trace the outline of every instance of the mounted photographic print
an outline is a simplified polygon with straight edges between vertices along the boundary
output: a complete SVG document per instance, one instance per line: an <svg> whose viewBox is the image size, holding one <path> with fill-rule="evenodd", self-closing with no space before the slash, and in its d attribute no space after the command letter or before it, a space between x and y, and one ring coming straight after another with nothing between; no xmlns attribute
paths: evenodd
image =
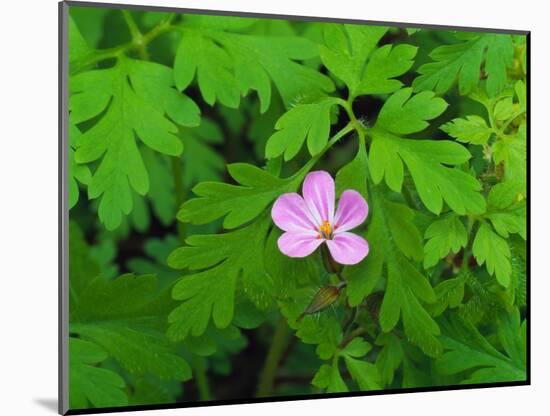
<svg viewBox="0 0 550 416"><path fill-rule="evenodd" d="M60 413L70 414L396 393L529 384L529 112L529 32L476 29L304 17L278 16L63 1L60 5L61 122L60 373Z"/></svg>

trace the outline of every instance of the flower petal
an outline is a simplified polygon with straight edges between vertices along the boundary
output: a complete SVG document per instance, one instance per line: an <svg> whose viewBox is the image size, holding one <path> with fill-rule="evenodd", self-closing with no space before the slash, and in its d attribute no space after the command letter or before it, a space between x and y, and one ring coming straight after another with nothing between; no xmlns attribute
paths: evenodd
<svg viewBox="0 0 550 416"><path fill-rule="evenodd" d="M282 253L290 257L305 257L309 255L325 240L317 237L318 233L313 232L284 232L278 240L278 247Z"/></svg>
<svg viewBox="0 0 550 416"><path fill-rule="evenodd" d="M342 193L339 201L337 210L334 219L334 228L336 233L347 231L363 223L367 217L368 213L368 205L364 198L357 192L353 190L347 190Z"/></svg>
<svg viewBox="0 0 550 416"><path fill-rule="evenodd" d="M325 171L315 171L309 173L306 177L303 184L303 196L306 204L315 220L320 226L325 221L332 222L334 214L335 196L335 186L334 181L330 174Z"/></svg>
<svg viewBox="0 0 550 416"><path fill-rule="evenodd" d="M309 211L303 198L298 193L287 193L280 196L274 203L271 213L274 223L281 229L285 231L292 231L296 232L303 231L316 231L317 227L313 218Z"/></svg>
<svg viewBox="0 0 550 416"><path fill-rule="evenodd" d="M327 245L332 256L335 261L341 264L352 265L358 263L366 257L369 251L369 247L367 241L361 237L355 234L347 232L344 232L334 235L333 240L327 240Z"/></svg>

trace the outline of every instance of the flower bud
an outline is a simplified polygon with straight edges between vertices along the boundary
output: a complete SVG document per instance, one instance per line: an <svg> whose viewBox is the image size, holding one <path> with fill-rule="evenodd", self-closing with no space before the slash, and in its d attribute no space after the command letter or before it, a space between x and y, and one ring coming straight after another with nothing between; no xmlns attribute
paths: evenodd
<svg viewBox="0 0 550 416"><path fill-rule="evenodd" d="M332 285L326 286L321 288L316 294L308 306L302 314L297 318L297 322L301 320L305 315L309 315L323 310L334 303L338 299L341 289L345 284L341 283L336 286Z"/></svg>

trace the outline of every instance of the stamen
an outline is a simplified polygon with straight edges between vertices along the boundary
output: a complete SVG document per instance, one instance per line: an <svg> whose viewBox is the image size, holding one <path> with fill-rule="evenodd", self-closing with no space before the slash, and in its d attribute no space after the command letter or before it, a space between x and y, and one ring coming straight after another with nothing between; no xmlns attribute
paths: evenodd
<svg viewBox="0 0 550 416"><path fill-rule="evenodd" d="M319 230L323 236L324 238L329 239L332 237L332 229L331 225L329 221L325 220L319 228Z"/></svg>

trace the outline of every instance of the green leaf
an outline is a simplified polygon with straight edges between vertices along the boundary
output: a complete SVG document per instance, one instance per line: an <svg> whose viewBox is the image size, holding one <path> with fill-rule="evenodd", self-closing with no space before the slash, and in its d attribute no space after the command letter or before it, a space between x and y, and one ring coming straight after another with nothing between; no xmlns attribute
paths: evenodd
<svg viewBox="0 0 550 416"><path fill-rule="evenodd" d="M176 134L177 126L164 115L182 125L198 125L198 107L187 97L178 93L172 86L172 70L159 64L120 57L113 68L94 70L78 74L70 79L71 96L70 101L71 121L76 124L92 119L99 119L94 125L83 133L78 140L75 158L77 163L89 163L102 159L94 173L88 188L89 198L101 198L98 213L101 220L110 231L120 225L123 214L128 215L133 208L132 189L142 196L149 191L149 179L135 139L135 134L150 148L163 154L175 156L181 154L183 147Z"/></svg>
<svg viewBox="0 0 550 416"><path fill-rule="evenodd" d="M68 40L69 52L69 64L81 59L90 54L93 50L88 44L82 35L79 29L72 16L69 16Z"/></svg>
<svg viewBox="0 0 550 416"><path fill-rule="evenodd" d="M476 234L472 247L474 255L479 265L486 264L487 271L492 275L495 275L496 279L502 286L507 287L510 283L511 268L510 257L510 250L507 241L494 232L488 224L482 223Z"/></svg>
<svg viewBox="0 0 550 416"><path fill-rule="evenodd" d="M369 225L366 237L371 244L368 260L355 265L346 267L344 274L348 282L347 296L351 306L357 306L370 294L380 279L384 262L388 261L388 257L372 243L371 238L375 241L381 236L390 232L393 239L392 249L398 249L403 255L414 260L419 260L423 258L421 234L414 224L415 211L402 204L392 202L380 197L378 205L383 212L383 220L380 219L380 213Z"/></svg>
<svg viewBox="0 0 550 416"><path fill-rule="evenodd" d="M149 377L137 377L132 383L133 390L129 401L129 405L147 405L158 404L175 403L177 399L182 393L182 388L180 383L178 382L161 381L157 379Z"/></svg>
<svg viewBox="0 0 550 416"><path fill-rule="evenodd" d="M455 316L449 321L443 321L442 325L444 333L441 338L446 351L441 357L436 360L436 370L442 374L454 374L468 372L462 383L466 384L496 382L522 381L526 379L526 322L520 323L519 311L515 309L511 314L502 316L498 321L498 336L506 355L502 353L489 343L472 324Z"/></svg>
<svg viewBox="0 0 550 416"><path fill-rule="evenodd" d="M182 156L183 170L183 182L186 187L190 187L200 182L205 181L217 180L221 179L225 166L225 162L223 158L213 147L213 146L222 144L224 140L222 132L216 124L205 118L203 118L199 127L194 128L182 129L181 135L185 150Z"/></svg>
<svg viewBox="0 0 550 416"><path fill-rule="evenodd" d="M517 238L511 238L510 244L512 273L511 274L511 283L507 290L507 292L509 303L521 307L527 305L527 276L526 253L526 242Z"/></svg>
<svg viewBox="0 0 550 416"><path fill-rule="evenodd" d="M415 211L411 209L407 206L400 203L395 203L382 198L382 206L384 210L386 223L393 238L393 241L399 250L407 257L414 260L421 260L423 256L422 247L422 239L421 235L413 221L416 215Z"/></svg>
<svg viewBox="0 0 550 416"><path fill-rule="evenodd" d="M328 393L335 392L345 392L349 391L348 387L342 378L339 368L339 361L342 357L352 378L358 385L362 391L377 390L381 388L380 383L380 377L376 365L358 358L362 357L370 351L371 345L361 338L355 337L342 349L333 350L333 356L331 365L325 364L322 365L312 380L312 384L317 387L326 389ZM332 357L330 354L320 358L328 359Z"/></svg>
<svg viewBox="0 0 550 416"><path fill-rule="evenodd" d="M336 104L336 99L331 97L326 97L318 101L307 104L301 104L292 108L281 116L278 120L275 126L276 131L268 140L266 146L266 157L270 159L283 155L286 161L293 159L298 154L307 138L307 146L310 154L314 156L321 152L327 143L330 132L330 115L331 107Z"/></svg>
<svg viewBox="0 0 550 416"><path fill-rule="evenodd" d="M79 295L79 301L75 306L75 314L70 326L72 332L99 345L122 366L131 373L139 375L151 374L161 378L169 379L188 380L191 376L190 368L184 359L178 356L173 345L169 343L164 334L165 321L170 304L166 296L156 297L157 277L149 275L137 277L128 273L110 281L100 277L91 280L85 288L85 296Z"/></svg>
<svg viewBox="0 0 550 416"><path fill-rule="evenodd" d="M124 390L125 386L124 379L114 372L110 370L95 366L108 358L107 353L100 347L93 343L76 338L71 337L69 340L69 400L71 409L86 409L90 407L90 404L95 407L103 407L124 406L128 405L128 399Z"/></svg>
<svg viewBox="0 0 550 416"><path fill-rule="evenodd" d="M339 170L336 175L335 179L336 193L338 198L346 189L352 189L358 192L368 201L367 178L368 180L368 159L365 146L360 145L354 159Z"/></svg>
<svg viewBox="0 0 550 416"><path fill-rule="evenodd" d="M498 100L494 106L493 113L494 118L498 121L503 121L507 120L513 116L514 112L513 101L512 97L508 96Z"/></svg>
<svg viewBox="0 0 550 416"><path fill-rule="evenodd" d="M269 279L269 274L265 271L263 252L271 220L268 215L264 215L253 223L243 228L225 234L209 235L193 235L186 240L187 246L176 249L168 258L168 264L174 268L180 269L201 270L193 274L183 276L174 287L172 293L173 298L182 302L169 316L170 326L168 333L169 337L175 340L185 339L189 334L196 336L203 334L211 318L217 328L226 328L233 320L236 287L238 278L256 280Z"/></svg>
<svg viewBox="0 0 550 416"><path fill-rule="evenodd" d="M70 306L70 331L97 345L130 373L136 375L154 375L161 378L183 380L190 379L191 371L185 360L178 355L175 346L169 343L165 335L168 313L174 306L167 291L158 292L156 276L148 275L138 276L127 274L109 280L96 274L97 268L91 259L88 250L78 229L73 227L71 234L71 253L80 255L71 257L70 278L71 301Z"/></svg>
<svg viewBox="0 0 550 416"><path fill-rule="evenodd" d="M77 204L79 197L79 189L78 182L79 182L87 186L91 180L91 173L89 167L85 165L80 165L75 162L75 148L81 134L80 130L73 124L69 122L69 143L70 143L68 159L69 159L69 209L73 207Z"/></svg>
<svg viewBox="0 0 550 416"><path fill-rule="evenodd" d="M427 278L421 274L407 258L413 255L417 250L421 254L421 238L417 230L411 234L391 224L399 224L406 222L401 217L406 210L405 208L396 209L374 187L370 201L372 217L367 236L371 249L368 264L374 254L377 270L372 272L380 276L384 263L387 276L386 289L380 310L379 321L381 327L384 332L389 332L396 326L401 316L407 338L414 344L419 346L425 353L431 356L437 356L442 349L437 338L439 334L439 327L427 312L421 302L431 303L435 302L435 294ZM406 242L410 242L411 235L417 240L415 249L406 248ZM351 282L348 291L356 289ZM387 238L389 229L391 238Z"/></svg>
<svg viewBox="0 0 550 416"><path fill-rule="evenodd" d="M498 34L493 34L487 41L487 52L485 64L485 72L487 76L486 88L489 96L495 96L505 88L507 81L507 68L511 68L514 57L514 48L511 35Z"/></svg>
<svg viewBox="0 0 550 416"><path fill-rule="evenodd" d="M462 215L468 213L482 213L485 209L485 202L479 191L481 187L478 181L471 175L455 167L448 167L447 165L456 166L467 162L472 155L462 146L452 141L407 139L395 135L401 133L415 133L426 126L425 120L434 117L445 108L440 99L435 97L430 91L417 94L424 96L419 99L409 98L413 90L406 88L392 95L383 106L378 120L370 132L373 138L369 158L369 166L372 178L375 183L380 183L384 178L390 189L400 193L404 177L403 162L407 165L421 200L430 211L439 215L443 208L444 200L452 210ZM403 114L407 111L408 115Z"/></svg>
<svg viewBox="0 0 550 416"><path fill-rule="evenodd" d="M439 260L445 257L451 252L457 254L461 248L466 246L468 240L468 236L465 228L463 224L457 216L452 214L433 222L426 230L424 237L428 240L424 247L424 261L423 259L424 268L429 268L435 266Z"/></svg>
<svg viewBox="0 0 550 416"><path fill-rule="evenodd" d="M485 217L490 220L495 230L504 238L508 238L509 234L518 233L524 239L526 239L527 227L527 223L526 200L522 198L522 187L520 183L516 181L505 181L494 186L489 193L488 198L488 207Z"/></svg>
<svg viewBox="0 0 550 416"><path fill-rule="evenodd" d="M379 114L375 125L389 133L398 135L402 135L419 132L429 126L428 120L431 120L437 117L445 111L448 105L442 98L436 97L434 93L427 91L416 94L412 96L412 88L405 88L389 96L384 104Z"/></svg>
<svg viewBox="0 0 550 416"><path fill-rule="evenodd" d="M437 356L441 351L441 346L437 338L440 332L438 325L431 317L419 301L419 298L428 302L435 302L435 295L430 285L422 275L408 263L401 264L404 268L398 269L399 263L388 266L388 282L380 313L380 324L384 332L388 332L394 328L401 315L408 340L422 349L428 356Z"/></svg>
<svg viewBox="0 0 550 416"><path fill-rule="evenodd" d="M198 197L186 201L181 207L176 218L183 222L190 222L194 224L204 224L225 216L223 226L228 229L235 228L257 217L280 194L294 190L298 185L297 179L301 181L301 177L295 178L281 179L256 166L243 163L228 164L228 172L240 185L235 185L216 182L203 182L194 187L193 191Z"/></svg>
<svg viewBox="0 0 550 416"><path fill-rule="evenodd" d="M463 143L468 143L480 145L488 144L487 143L492 133L492 129L489 127L484 119L475 115L470 115L465 118L456 118L442 126L441 129L452 137Z"/></svg>
<svg viewBox="0 0 550 416"><path fill-rule="evenodd" d="M325 389L329 393L344 392L348 392L349 390L342 377L337 366L325 364L323 364L315 375L312 381L313 385L319 388Z"/></svg>
<svg viewBox="0 0 550 416"><path fill-rule="evenodd" d="M271 80L273 81L288 108L299 96L332 91L334 87L330 79L316 71L294 61L312 58L318 55L316 45L304 38L292 36L262 36L244 33L233 33L234 28L224 24L220 25L217 17L202 16L190 25L182 25L182 37L175 57L174 70L176 84L180 90L185 89L196 76L203 99L212 106L217 100L228 107L238 108L240 95L245 95L250 89L257 90L261 103L261 112L265 112L269 107L271 99ZM228 21L235 18L224 18Z"/></svg>
<svg viewBox="0 0 550 416"><path fill-rule="evenodd" d="M376 345L383 347L378 354L376 360L376 365L381 378L381 385L388 386L392 384L396 370L401 366L404 356L403 348L400 340L393 333L381 333L376 340Z"/></svg>
<svg viewBox="0 0 550 416"><path fill-rule="evenodd" d="M429 308L433 316L440 316L447 308L456 308L460 306L464 297L465 286L471 276L467 273L459 273L457 276L452 278L441 281L434 289L436 296L436 302L432 305Z"/></svg>
<svg viewBox="0 0 550 416"><path fill-rule="evenodd" d="M314 386L325 389L328 393L337 392L345 392L349 391L348 387L342 378L339 368L339 359L343 358L349 373L362 391L375 390L380 389L380 377L376 365L358 358L362 357L370 351L371 345L361 338L357 337L350 341L343 349L334 350L331 355L326 355L320 358L330 359L333 353L332 364L323 364L313 378L312 383Z"/></svg>
<svg viewBox="0 0 550 416"><path fill-rule="evenodd" d="M359 337L354 337L340 352L340 354L347 355L351 357L359 358L364 356L373 348L368 342L363 339Z"/></svg>
<svg viewBox="0 0 550 416"><path fill-rule="evenodd" d="M103 348L129 372L139 375L151 374L163 379L187 380L191 378L191 369L185 360L176 354L174 347L166 338L163 333L146 329L130 321L121 320L114 322L75 324L71 325L71 330L86 339L92 340Z"/></svg>
<svg viewBox="0 0 550 416"><path fill-rule="evenodd" d="M404 44L398 45L385 45L376 49L377 44L389 28L378 26L344 25L328 24L324 26L325 45L320 45L320 54L322 62L335 76L344 81L348 88L350 96L354 97L359 95L391 93L399 89L403 84L394 78L403 74L411 68L417 48L413 46Z"/></svg>
<svg viewBox="0 0 550 416"><path fill-rule="evenodd" d="M287 319L288 324L291 328L296 330L296 336L304 343L317 345L316 350L317 355L323 360L327 360L333 357L337 352L338 346L342 339L342 330L339 321L333 313L321 313L317 315L307 315L302 319L298 319L307 307L315 293L308 287L295 290L289 293L287 298L279 300L279 305L282 313Z"/></svg>
<svg viewBox="0 0 550 416"><path fill-rule="evenodd" d="M524 121L520 126L516 134L512 135L508 140L499 140L494 144L493 151L495 164L504 163L504 176L506 180L517 181L525 188L527 183L527 165L526 161L527 157L527 139L526 124Z"/></svg>
<svg viewBox="0 0 550 416"><path fill-rule="evenodd" d="M205 102L212 105L217 101L231 108L238 108L240 100L240 92L238 84L232 71L232 64L231 59L225 50L218 45L214 40L204 36L199 31L185 30L175 56L174 67L174 76L176 85L179 90L185 90L196 76L199 88Z"/></svg>
<svg viewBox="0 0 550 416"><path fill-rule="evenodd" d="M377 390L381 389L380 377L376 365L369 362L352 358L349 356L344 356L346 366L352 377L357 383L361 391Z"/></svg>
<svg viewBox="0 0 550 416"><path fill-rule="evenodd" d="M506 85L506 69L512 65L513 59L513 47L511 35L501 34L465 34L459 33L457 37L465 40L456 44L439 46L432 51L430 55L434 62L424 64L418 68L419 76L414 80L413 85L415 91L432 90L438 94L442 94L448 91L458 78L459 91L461 95L467 95L479 85L481 68L486 50L485 67L485 72L487 76L486 88L489 95L494 96L503 90Z"/></svg>
<svg viewBox="0 0 550 416"><path fill-rule="evenodd" d="M169 254L175 249L180 246L181 242L175 235L169 234L162 239L156 238L150 238L146 240L143 246L144 256L134 257L128 260L126 264L130 271L137 274L154 274L158 276L160 290L164 289L171 285L180 275L179 272L172 269L166 264L166 260Z"/></svg>
<svg viewBox="0 0 550 416"><path fill-rule="evenodd" d="M515 83L514 88L514 90L519 102L521 112L526 112L527 110L527 90L525 82L523 80L519 80Z"/></svg>

